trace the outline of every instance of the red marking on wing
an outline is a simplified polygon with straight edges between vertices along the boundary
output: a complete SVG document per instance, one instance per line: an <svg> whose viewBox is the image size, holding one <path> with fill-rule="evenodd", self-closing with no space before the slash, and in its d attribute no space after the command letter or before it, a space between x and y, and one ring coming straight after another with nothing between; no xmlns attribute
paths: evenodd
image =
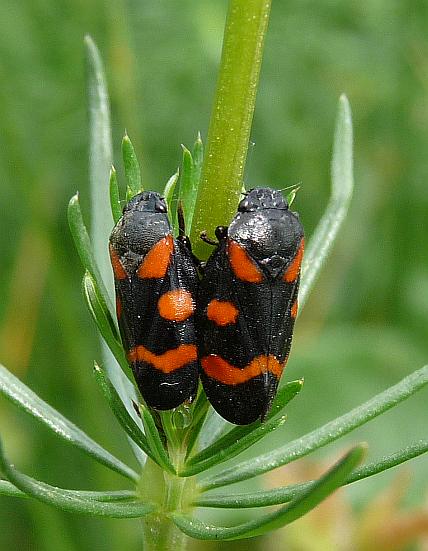
<svg viewBox="0 0 428 551"><path fill-rule="evenodd" d="M201 365L204 371L210 378L227 385L235 385L244 383L255 377L268 371L272 373L279 379L282 373L285 363L281 364L274 355L262 355L255 358L245 367L241 369L232 365L220 356L213 354L201 359Z"/></svg>
<svg viewBox="0 0 428 551"><path fill-rule="evenodd" d="M132 348L128 353L127 357L130 362L141 361L150 364L155 368L166 374L170 373L188 364L189 363L197 360L197 349L195 345L189 344L181 344L177 348L169 350L159 355L153 353L141 345Z"/></svg>
<svg viewBox="0 0 428 551"><path fill-rule="evenodd" d="M209 320L214 322L217 326L224 326L236 323L237 318L239 313L237 309L234 304L228 301L221 301L214 299L207 305L207 316Z"/></svg>
<svg viewBox="0 0 428 551"><path fill-rule="evenodd" d="M263 275L254 262L249 256L243 247L233 240L228 241L227 251L231 267L236 277L243 281L254 283L260 283L263 279Z"/></svg>
<svg viewBox="0 0 428 551"><path fill-rule="evenodd" d="M128 276L118 255L112 244L109 244L109 249L111 262L115 279L120 280L126 279Z"/></svg>
<svg viewBox="0 0 428 551"><path fill-rule="evenodd" d="M165 277L173 250L174 247L173 242L173 238L171 235L167 235L155 244L149 251L137 271L137 276L142 279L155 278L161 278Z"/></svg>
<svg viewBox="0 0 428 551"><path fill-rule="evenodd" d="M295 281L299 274L304 250L304 238L302 238L299 248L293 260L288 268L284 274L283 278L286 282L291 283Z"/></svg>
<svg viewBox="0 0 428 551"><path fill-rule="evenodd" d="M189 291L181 289L169 291L162 295L158 301L158 311L162 318L172 321L180 322L185 320L193 314L194 310L194 304L192 296Z"/></svg>

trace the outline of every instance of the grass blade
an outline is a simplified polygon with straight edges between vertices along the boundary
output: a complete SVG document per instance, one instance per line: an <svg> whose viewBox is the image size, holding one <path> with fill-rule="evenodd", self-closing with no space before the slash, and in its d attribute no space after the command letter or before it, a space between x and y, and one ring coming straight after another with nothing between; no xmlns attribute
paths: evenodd
<svg viewBox="0 0 428 551"><path fill-rule="evenodd" d="M16 405L44 424L62 438L80 449L100 463L134 481L138 480L138 475L126 465L116 458L94 441L66 418L40 398L2 365L0 365L0 392Z"/></svg>
<svg viewBox="0 0 428 551"><path fill-rule="evenodd" d="M220 474L207 479L202 484L202 489L206 490L231 484L254 477L289 463L318 449L348 433L410 397L428 383L428 365L406 377L397 384L389 388L355 409L296 440L258 457L256 462L252 460L245 461L225 470Z"/></svg>
<svg viewBox="0 0 428 551"><path fill-rule="evenodd" d="M331 195L329 203L323 216L310 240L305 252L302 267L302 276L299 293L299 308L300 312L306 301L320 271L331 250L343 221L347 213L353 190L353 148L352 117L349 103L345 95L341 95L339 102L335 133L331 171Z"/></svg>
<svg viewBox="0 0 428 551"><path fill-rule="evenodd" d="M120 518L131 518L140 517L153 511L156 507L152 504L139 502L119 501L105 501L93 499L93 497L85 496L83 492L61 489L36 480L28 476L21 473L9 464L4 455L3 451L3 447L0 441L0 467L11 482L22 491L43 502L69 512L73 512L97 516Z"/></svg>
<svg viewBox="0 0 428 551"><path fill-rule="evenodd" d="M303 492L290 503L274 512L237 526L227 527L219 527L208 525L200 521L176 514L172 516L173 520L182 531L193 538L208 540L233 540L258 536L272 530L280 528L294 521L303 516L315 507L341 486L348 475L362 459L365 452L365 446L357 446L349 452L310 488Z"/></svg>

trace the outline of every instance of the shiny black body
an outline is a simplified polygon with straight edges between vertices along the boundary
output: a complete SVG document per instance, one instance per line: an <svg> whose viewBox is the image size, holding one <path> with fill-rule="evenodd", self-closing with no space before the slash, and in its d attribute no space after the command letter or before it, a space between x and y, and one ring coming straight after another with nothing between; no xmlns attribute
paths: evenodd
<svg viewBox="0 0 428 551"><path fill-rule="evenodd" d="M244 369L256 358L265 357L275 358L283 367L289 354L296 312L300 270L293 282L284 281L284 275L290 267L303 244L304 231L297 215L290 211L280 192L267 188L257 188L247 193L239 205L238 212L228 228L217 228L218 245L207 262L199 289L197 302L199 337L199 359L219 356L235 368ZM227 420L236 424L247 424L266 417L277 389L280 374L266 370L244 382L233 384L221 382L205 373L202 360L200 372L203 385L209 400L218 413ZM229 257L230 242L236 243L245 253L262 276L259 282L246 281L238 277ZM219 326L207 318L207 307L213 299L233 304L239 313L235 323Z"/></svg>
<svg viewBox="0 0 428 551"><path fill-rule="evenodd" d="M177 290L186 290L195 298L198 280L194 260L186 245L179 239L173 239L165 201L157 192L144 192L137 195L125 206L122 216L114 228L110 237L110 246L111 254L116 254L127 276L120 275L120 269L115 271L115 288L116 292L118 321L124 347L139 389L144 399L151 407L162 410L172 409L196 394L198 379L198 369L196 359L166 374L151 362L132 359L132 350L142 347L152 354L159 356L182 345L196 345L194 314L182 321L166 320L159 314L158 301L167 292ZM138 271L150 251L164 238L172 240L173 248L164 277L138 277Z"/></svg>

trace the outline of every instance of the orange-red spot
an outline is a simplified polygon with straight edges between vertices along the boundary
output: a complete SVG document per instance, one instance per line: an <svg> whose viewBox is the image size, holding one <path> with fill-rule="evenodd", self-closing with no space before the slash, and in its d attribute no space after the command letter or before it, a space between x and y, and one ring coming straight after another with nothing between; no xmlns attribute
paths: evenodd
<svg viewBox="0 0 428 551"><path fill-rule="evenodd" d="M194 304L192 296L188 290L178 289L164 293L158 301L158 311L162 318L172 321L180 322L185 320L193 314L194 310Z"/></svg>
<svg viewBox="0 0 428 551"><path fill-rule="evenodd" d="M246 251L236 242L232 240L228 240L228 255L230 264L234 273L240 280L253 283L260 283L263 279L263 275L248 255Z"/></svg>
<svg viewBox="0 0 428 551"><path fill-rule="evenodd" d="M168 235L160 240L151 248L138 269L137 274L140 279L156 278L161 278L165 276L170 260L171 255L173 251L173 239L171 235Z"/></svg>
<svg viewBox="0 0 428 551"><path fill-rule="evenodd" d="M298 302L296 299L291 308L291 316L292 318L296 318L297 317L298 309Z"/></svg>
<svg viewBox="0 0 428 551"><path fill-rule="evenodd" d="M119 297L116 297L116 313L118 320L121 316L122 312L122 305L121 301Z"/></svg>
<svg viewBox="0 0 428 551"><path fill-rule="evenodd" d="M207 311L207 316L209 320L214 322L217 326L224 326L235 323L238 315L238 309L234 305L234 304L228 301L221 301L214 299L208 304Z"/></svg>
<svg viewBox="0 0 428 551"><path fill-rule="evenodd" d="M279 362L275 356L271 355L267 356L263 355L254 358L246 367L241 369L233 366L221 357L214 354L201 358L201 365L205 373L211 378L221 383L229 385L235 385L244 383L255 377L268 371L272 373L279 379L282 373L284 365Z"/></svg>
<svg viewBox="0 0 428 551"><path fill-rule="evenodd" d="M111 262L115 279L118 280L126 279L128 276L119 257L119 256L112 245L113 244L109 244L109 249Z"/></svg>
<svg viewBox="0 0 428 551"><path fill-rule="evenodd" d="M303 255L304 249L304 239L302 239L298 250L293 260L288 268L284 274L283 278L286 282L290 283L295 281L299 274Z"/></svg>
<svg viewBox="0 0 428 551"><path fill-rule="evenodd" d="M130 362L139 361L146 362L166 374L170 373L188 364L189 363L197 360L197 349L195 345L189 344L182 344L176 348L167 351L159 355L153 353L141 345L135 347L130 350L127 356Z"/></svg>

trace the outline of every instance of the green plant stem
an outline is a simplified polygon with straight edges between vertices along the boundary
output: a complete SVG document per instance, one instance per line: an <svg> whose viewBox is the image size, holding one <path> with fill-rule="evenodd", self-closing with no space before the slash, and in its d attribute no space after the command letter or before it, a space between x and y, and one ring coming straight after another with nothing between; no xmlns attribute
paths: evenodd
<svg viewBox="0 0 428 551"><path fill-rule="evenodd" d="M186 502L192 500L188 498L188 486L192 483L186 479L173 475L164 471L149 458L144 468L140 484L140 494L143 501L150 499L161 506L161 510L148 515L142 520L143 526L143 551L185 551L189 537L178 529L170 517L170 513L183 510L183 499L186 495Z"/></svg>
<svg viewBox="0 0 428 551"><path fill-rule="evenodd" d="M226 23L219 76L209 129L191 234L195 255L205 261L212 249L200 239L200 233L206 230L211 238L216 225L227 225L235 212L241 190L246 157L254 109L265 35L267 30L271 0L231 0Z"/></svg>

